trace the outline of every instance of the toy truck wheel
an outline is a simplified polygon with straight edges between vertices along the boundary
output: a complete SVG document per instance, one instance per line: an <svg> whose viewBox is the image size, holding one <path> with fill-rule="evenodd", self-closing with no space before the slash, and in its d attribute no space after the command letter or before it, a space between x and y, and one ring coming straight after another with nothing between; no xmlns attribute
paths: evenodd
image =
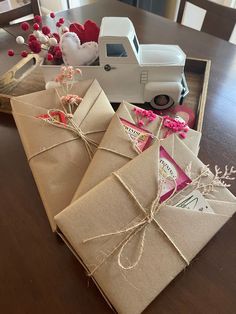
<svg viewBox="0 0 236 314"><path fill-rule="evenodd" d="M153 98L150 103L153 108L160 110L162 110L170 108L174 103L174 101L170 96L162 94L163 95L158 95Z"/></svg>

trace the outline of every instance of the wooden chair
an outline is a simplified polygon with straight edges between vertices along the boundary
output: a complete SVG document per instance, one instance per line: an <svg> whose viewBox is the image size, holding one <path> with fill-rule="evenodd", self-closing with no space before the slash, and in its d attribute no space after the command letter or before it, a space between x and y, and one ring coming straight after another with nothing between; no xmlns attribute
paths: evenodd
<svg viewBox="0 0 236 314"><path fill-rule="evenodd" d="M0 14L0 26L6 26L12 21L26 16L31 14L36 15L41 15L41 12L39 4L39 0L30 0L30 2L18 8L14 9L1 13Z"/></svg>
<svg viewBox="0 0 236 314"><path fill-rule="evenodd" d="M191 0L187 1L185 0L181 0L177 17L177 22L187 26L191 27L210 34L222 39L229 41L236 44L236 40L231 36L234 31L234 35L236 31L235 25L236 21L236 9L228 7L206 0ZM194 18L196 13L196 20L200 21L200 25L196 25ZM188 16L188 11L191 12L191 16Z"/></svg>

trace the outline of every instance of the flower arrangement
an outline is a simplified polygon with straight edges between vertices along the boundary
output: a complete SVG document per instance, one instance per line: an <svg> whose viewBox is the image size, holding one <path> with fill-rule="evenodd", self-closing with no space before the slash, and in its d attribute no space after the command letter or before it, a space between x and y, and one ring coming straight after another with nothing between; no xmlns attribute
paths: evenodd
<svg viewBox="0 0 236 314"><path fill-rule="evenodd" d="M75 76L77 75L81 75L82 73L80 69L78 68L74 68L71 66L62 66L59 73L55 78L55 82L59 83L62 88L63 92L66 95L60 97L63 107L68 107L65 112L69 112L71 114L73 113L82 100L82 98L77 95L71 94L69 94L75 80L76 80Z"/></svg>
<svg viewBox="0 0 236 314"><path fill-rule="evenodd" d="M158 117L156 116L158 115L154 114L152 110L147 110L135 107L133 110L135 114L137 120L136 123L139 127L143 127L147 125L153 121Z"/></svg>
<svg viewBox="0 0 236 314"><path fill-rule="evenodd" d="M215 165L213 173L213 177L211 178L210 182L205 183L204 178L211 176L211 171L209 165L205 165L204 167L200 169L200 171L192 182L191 184L195 189L201 191L202 195L207 196L211 195L213 199L214 198L216 198L211 194L214 192L218 192L220 191L216 188L227 188L231 186L232 185L228 182L235 180L236 169L232 166L231 165L230 169L228 165L225 166L224 170L221 170L219 166ZM191 179L193 176L192 166L192 162L190 162L185 170L185 171Z"/></svg>
<svg viewBox="0 0 236 314"><path fill-rule="evenodd" d="M178 134L180 138L186 138L186 134L189 130L189 128L187 124L184 120L179 117L171 118L173 117L167 116L162 116L163 122L163 127L167 129L166 134L165 132L164 138L165 138L171 134L173 133L177 133Z"/></svg>
<svg viewBox="0 0 236 314"><path fill-rule="evenodd" d="M42 114L36 117L42 119L51 124L62 127L66 126L71 118L73 118L73 114L83 99L79 95L73 94L69 94L70 90L72 89L76 74L77 75L81 75L82 71L78 68L75 68L71 66L62 66L59 73L55 78L55 82L57 82L62 89L63 96L59 95L58 90L56 92L60 100L61 105L63 110L56 109L49 109L46 114Z"/></svg>
<svg viewBox="0 0 236 314"><path fill-rule="evenodd" d="M54 22L55 27L50 27L47 25L43 25L42 17L37 14L34 18L34 23L30 25L27 21L20 24L21 29L26 33L26 37L20 36L15 36L12 34L10 34L16 38L16 43L25 47L20 54L23 59L29 55L27 54L33 53L42 55L45 59L47 63L59 65L63 63L66 63L63 56L62 41L64 33L73 33L76 38L80 44L88 44L92 42L95 47L97 47L98 36L100 30L96 23L90 20L87 20L84 25L77 23L67 23L63 17L56 19L56 16L54 12L50 12L50 17ZM8 56L12 57L17 53L12 49L8 49ZM70 51L71 55L76 54L76 51ZM81 60L79 65L83 65L83 60ZM57 30L53 32L53 28ZM69 65L75 65L73 64L66 64Z"/></svg>

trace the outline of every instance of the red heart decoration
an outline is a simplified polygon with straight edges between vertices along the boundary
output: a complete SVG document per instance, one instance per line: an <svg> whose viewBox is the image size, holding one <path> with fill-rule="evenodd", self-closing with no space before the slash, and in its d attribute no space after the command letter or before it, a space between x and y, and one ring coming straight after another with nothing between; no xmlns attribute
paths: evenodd
<svg viewBox="0 0 236 314"><path fill-rule="evenodd" d="M93 42L98 42L98 40L100 29L97 25L96 23L91 20L87 20L84 24L85 32L85 38L86 42L95 41Z"/></svg>
<svg viewBox="0 0 236 314"><path fill-rule="evenodd" d="M76 33L79 38L81 42L81 43L85 42L85 30L84 25L82 25L78 23L72 23L74 24L70 24L69 28L70 32L72 32Z"/></svg>
<svg viewBox="0 0 236 314"><path fill-rule="evenodd" d="M86 42L95 41L93 42L98 42L98 38L100 30L96 23L91 20L87 20L84 24L84 25L77 23L72 23L69 27L70 32L72 32L76 33L80 40L82 44Z"/></svg>

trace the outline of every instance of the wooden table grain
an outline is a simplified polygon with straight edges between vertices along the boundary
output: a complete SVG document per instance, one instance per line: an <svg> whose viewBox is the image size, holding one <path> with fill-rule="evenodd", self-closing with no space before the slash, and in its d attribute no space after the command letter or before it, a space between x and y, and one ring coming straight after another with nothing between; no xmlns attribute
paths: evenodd
<svg viewBox="0 0 236 314"><path fill-rule="evenodd" d="M1 248L0 263L0 313L5 314L90 314L111 313L110 309L92 282L88 284L88 280L83 269L65 245L52 233L41 201L29 167L12 116L1 113L0 118L0 244ZM212 60L211 72L203 128L201 147L199 156L203 162L224 167L225 164L236 165L236 46L206 34L182 26L165 19L113 0L102 0L97 3L60 13L59 15L70 21L85 21L88 17L100 23L102 16L128 16L134 24L141 43L179 44L188 56ZM173 280L169 286L150 304L144 313L163 314L236 314L236 215L228 222L195 258L189 267ZM6 36L4 34L4 42L1 46L1 56L7 47ZM236 195L236 186L235 181L229 189ZM14 26L11 30L17 32Z"/></svg>

